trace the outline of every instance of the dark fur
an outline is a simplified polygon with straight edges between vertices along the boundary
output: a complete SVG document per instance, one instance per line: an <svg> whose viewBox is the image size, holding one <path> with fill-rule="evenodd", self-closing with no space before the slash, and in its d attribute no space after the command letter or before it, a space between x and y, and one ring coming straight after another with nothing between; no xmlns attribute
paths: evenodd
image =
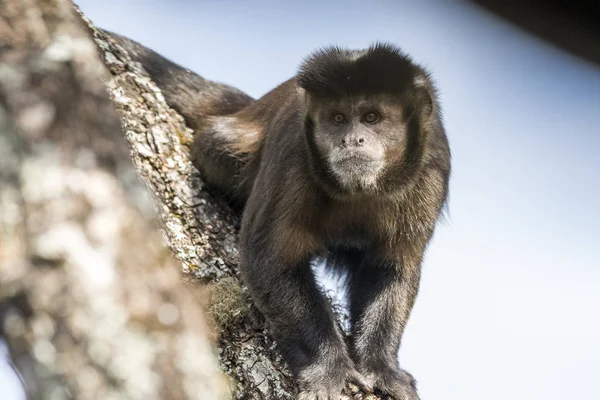
<svg viewBox="0 0 600 400"><path fill-rule="evenodd" d="M269 321L282 352L302 387L301 399L335 399L348 382L356 382L364 391L375 390L403 400L418 399L413 378L398 367L397 358L401 337L418 291L421 260L446 200L450 170L450 154L435 90L428 74L393 46L378 44L360 52L331 48L316 52L303 63L296 78L287 81L256 101L231 87L207 81L127 39L111 34L149 73L162 90L168 103L183 115L196 134L194 161L208 183L245 205L240 238L242 275L255 301ZM317 285L308 263L316 256L326 256L330 266L347 274L352 329L350 346L346 345L327 302ZM380 107L385 118L373 125L355 122L339 127L330 127L325 110L338 101L352 113L362 107ZM344 152L354 152L370 161L344 163ZM377 172L375 184L361 180L363 176L355 171ZM342 155L336 174L334 153L322 150L329 145ZM376 155L385 154L383 161Z"/></svg>
<svg viewBox="0 0 600 400"><path fill-rule="evenodd" d="M301 66L297 76L297 80L299 85L314 95L329 96L350 96L385 93L395 94L404 91L410 82L406 78L415 74L417 68L410 61L409 57L404 54L395 46L388 44L378 43L363 51L352 51L337 47L330 47L317 51L307 58Z"/></svg>

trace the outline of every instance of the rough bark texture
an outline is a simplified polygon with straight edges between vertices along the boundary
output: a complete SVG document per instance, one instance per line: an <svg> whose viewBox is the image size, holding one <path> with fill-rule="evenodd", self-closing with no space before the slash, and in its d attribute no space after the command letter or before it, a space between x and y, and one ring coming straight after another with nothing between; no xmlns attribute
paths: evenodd
<svg viewBox="0 0 600 400"><path fill-rule="evenodd" d="M136 168L158 201L161 220L168 245L182 265L183 274L191 280L209 283L211 290L210 310L218 333L219 360L224 371L231 379L236 399L295 399L295 385L268 332L263 318L250 303L240 282L237 270L238 255L237 246L237 218L224 203L204 190L201 178L189 159L192 131L186 127L182 117L169 108L156 85L151 81L138 63L132 62L124 50L107 39L90 21L86 20L112 78L108 83L108 89L122 122Z"/></svg>
<svg viewBox="0 0 600 400"><path fill-rule="evenodd" d="M201 292L183 284L177 263L165 246L155 219L151 200L135 173L117 115L106 93L104 83L108 76L97 55L97 51L69 2L56 0L38 1L13 0L0 2L0 203L0 334L7 342L14 362L23 376L28 394L33 399L212 399L227 398L227 380L219 370L216 355L199 305Z"/></svg>
<svg viewBox="0 0 600 400"><path fill-rule="evenodd" d="M249 300L237 274L237 217L220 201L205 191L200 176L188 158L192 135L181 117L168 107L160 91L141 67L83 17L83 23L68 0L0 0L0 333L6 338L13 358L24 377L32 398L218 399L227 396L223 377L217 373L199 303L207 296L212 325L217 334L218 359L235 399L295 399L296 388L261 315ZM149 199L132 170L131 159L138 176L152 194L165 240L159 240ZM122 132L106 94L105 85L122 122Z"/></svg>

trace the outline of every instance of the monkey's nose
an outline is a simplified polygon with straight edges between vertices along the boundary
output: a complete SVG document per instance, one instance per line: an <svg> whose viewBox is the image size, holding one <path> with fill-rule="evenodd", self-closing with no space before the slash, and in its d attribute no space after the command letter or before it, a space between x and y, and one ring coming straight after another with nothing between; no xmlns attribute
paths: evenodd
<svg viewBox="0 0 600 400"><path fill-rule="evenodd" d="M360 137L344 138L342 140L342 145L346 147L350 146L353 147L359 147L364 145L365 141L364 137L358 136Z"/></svg>

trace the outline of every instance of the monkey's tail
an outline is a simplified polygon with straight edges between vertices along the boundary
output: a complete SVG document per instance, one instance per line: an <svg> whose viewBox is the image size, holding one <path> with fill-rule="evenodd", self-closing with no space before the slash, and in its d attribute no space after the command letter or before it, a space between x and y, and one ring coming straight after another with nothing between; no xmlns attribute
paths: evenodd
<svg viewBox="0 0 600 400"><path fill-rule="evenodd" d="M139 62L160 89L170 107L183 116L188 127L194 130L194 143L192 147L191 159L203 176L205 183L225 195L233 205L241 207L248 196L253 183L256 167L256 157L262 138L262 131L247 123L241 124L234 114L254 102L252 98L234 87L208 80L174 63L155 52L132 40L112 32L104 31L106 35L126 50L132 60Z"/></svg>
<svg viewBox="0 0 600 400"><path fill-rule="evenodd" d="M187 125L195 131L205 117L229 115L235 113L255 100L238 89L225 84L214 82L206 79L189 70L184 68L155 52L132 40L118 34L109 31L103 30L106 35L125 49L133 60L139 62L161 90L168 104L185 118Z"/></svg>

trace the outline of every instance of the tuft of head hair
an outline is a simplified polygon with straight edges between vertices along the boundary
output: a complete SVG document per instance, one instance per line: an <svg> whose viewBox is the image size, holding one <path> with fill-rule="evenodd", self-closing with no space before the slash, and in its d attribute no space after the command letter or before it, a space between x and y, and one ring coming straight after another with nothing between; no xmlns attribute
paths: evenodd
<svg viewBox="0 0 600 400"><path fill-rule="evenodd" d="M364 50L350 50L335 46L319 49L304 60L300 67L296 78L298 85L313 95L326 97L349 96L389 93L395 94L402 93L413 84L416 77L423 75L426 80L428 75L396 46L388 43L377 42Z"/></svg>

